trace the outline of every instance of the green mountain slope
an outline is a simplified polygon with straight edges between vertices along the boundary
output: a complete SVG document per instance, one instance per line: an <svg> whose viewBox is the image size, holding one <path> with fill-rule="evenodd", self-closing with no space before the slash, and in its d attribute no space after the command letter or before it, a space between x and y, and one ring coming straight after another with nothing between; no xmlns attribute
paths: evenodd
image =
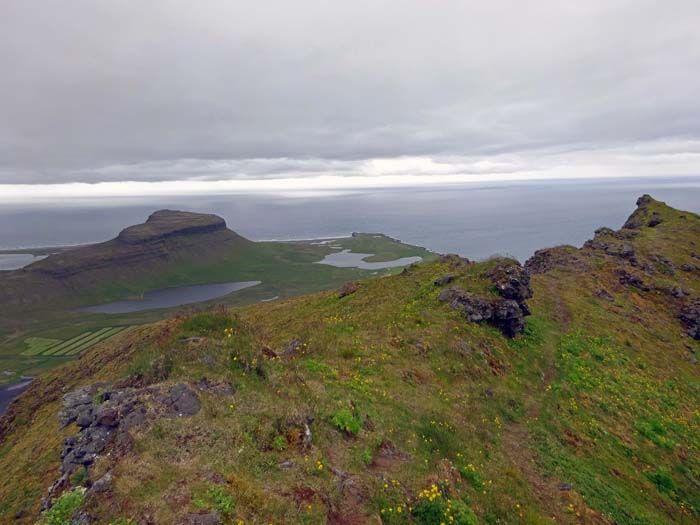
<svg viewBox="0 0 700 525"><path fill-rule="evenodd" d="M80 311L80 307L128 299L139 299L147 292L164 288L227 282L262 281L259 285L212 300L208 303L242 305L318 291L339 286L346 281L377 274L396 273L398 268L373 270L317 264L326 256L344 249L356 253L372 254L365 262L382 262L417 256L425 260L435 259L436 255L422 248L405 244L384 235L355 233L351 237L322 241L253 242L228 229L223 219L217 216L168 210L153 213L145 223L127 228L112 240L103 243L62 250L21 270L0 272L0 372L0 384L58 365L78 354L34 351L37 342L69 343L104 329L136 325L175 315L182 307L113 315L97 314Z"/></svg>
<svg viewBox="0 0 700 525"><path fill-rule="evenodd" d="M44 501L44 523L67 523L60 516L74 516L78 523L405 523L626 524L697 523L700 518L700 366L696 357L700 346L700 216L675 210L644 196L623 230L601 229L583 248L559 247L538 252L526 265L530 275L512 260L496 259L476 264L453 256L412 267L399 275L361 280L357 286L233 310L215 309L139 327L98 344L74 362L39 377L0 422L0 522L35 523Z"/></svg>

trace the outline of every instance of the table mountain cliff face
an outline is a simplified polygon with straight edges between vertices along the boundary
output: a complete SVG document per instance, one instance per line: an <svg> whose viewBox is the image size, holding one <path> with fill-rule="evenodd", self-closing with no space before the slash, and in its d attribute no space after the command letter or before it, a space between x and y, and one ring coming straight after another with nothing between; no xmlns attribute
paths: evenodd
<svg viewBox="0 0 700 525"><path fill-rule="evenodd" d="M117 236L116 241L131 245L135 245L162 240L180 235L190 235L210 233L226 229L226 222L222 218L212 214L202 214L170 210L159 210L150 215L145 223L126 228Z"/></svg>

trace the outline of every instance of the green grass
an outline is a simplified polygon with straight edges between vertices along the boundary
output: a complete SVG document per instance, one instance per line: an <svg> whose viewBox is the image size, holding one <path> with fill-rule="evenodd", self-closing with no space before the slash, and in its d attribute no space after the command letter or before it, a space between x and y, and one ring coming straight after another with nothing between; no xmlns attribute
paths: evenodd
<svg viewBox="0 0 700 525"><path fill-rule="evenodd" d="M115 479L110 497L88 498L85 509L100 523L146 516L156 523L177 523L188 513L218 510L226 522L320 524L342 519L397 525L430 523L568 525L697 523L700 519L700 382L690 349L697 348L674 317L675 300L665 293L635 292L620 284L618 271L629 264L586 248L574 252L582 261L531 278L534 291L525 333L511 341L491 326L466 322L460 313L437 300L436 276L455 273L455 285L490 298L492 283L484 276L497 260L456 268L440 261L417 266L400 275L361 280L357 292L340 299L336 290L236 309L217 308L194 312L116 336L35 382L32 394L17 404L0 451L0 515L14 516L23 509L32 524L47 484L56 477L62 441L77 429L59 429L56 415L65 392L82 385L99 382L142 385L145 403L152 403L160 389L206 380L232 385L233 395L196 390L203 408L192 417L158 417L134 431L120 454L104 454L93 468L95 477L109 470ZM645 264L645 251L666 256L677 266L688 258L700 234L700 225L668 210L666 222L631 239ZM650 275L658 288L675 281L700 296L699 274ZM45 330L40 337L69 339L104 328L81 325L68 332ZM614 303L599 299L595 292L603 287L616 297Z"/></svg>
<svg viewBox="0 0 700 525"><path fill-rule="evenodd" d="M194 250L197 255L206 252L211 257L174 257L165 268L156 271L120 275L121 269L116 269L108 276L94 281L87 276L81 293L72 298L82 305L96 304L141 295L146 291L160 288L217 282L261 280L263 284L197 305L191 305L186 309L205 308L214 304L233 306L252 304L274 297L285 298L339 287L346 282L363 278L376 272L351 268L339 268L315 263L334 251L328 245L305 241L288 242L262 242L245 244L244 249L237 245L229 249L214 245ZM13 376L0 376L0 381L11 381L23 374L34 375L44 369L61 363L65 358L77 355L90 346L78 346L78 337L110 327L142 324L168 317L181 308L113 315L83 313L63 301L46 301L53 306L50 310L37 306L28 311L14 312L11 308L0 320L0 364L13 371ZM403 244L377 234L358 234L353 237L338 239L333 243L356 252L376 254L372 260L384 261L417 255L431 261L437 256L421 248ZM379 270L380 275L397 274L402 268ZM176 251L186 252L190 248L185 241ZM56 344L40 341L52 338Z"/></svg>
<svg viewBox="0 0 700 525"><path fill-rule="evenodd" d="M38 337L30 337L25 340L25 346L28 348L20 354L26 356L33 356L37 355L42 354L50 348L60 343L62 341L55 339L44 338Z"/></svg>

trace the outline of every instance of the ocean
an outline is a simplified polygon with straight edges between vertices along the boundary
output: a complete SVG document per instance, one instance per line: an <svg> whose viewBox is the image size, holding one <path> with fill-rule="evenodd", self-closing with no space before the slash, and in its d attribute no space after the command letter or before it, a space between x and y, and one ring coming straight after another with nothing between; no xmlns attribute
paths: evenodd
<svg viewBox="0 0 700 525"><path fill-rule="evenodd" d="M677 208L700 213L700 177L601 180L541 181L465 184L460 186L389 189L365 191L271 194L240 194L185 197L78 200L36 204L0 204L0 249L81 244L110 239L126 226L144 221L156 209L169 208L217 214L225 218L230 228L253 240L274 240L329 238L348 235L353 232L378 232L442 253L455 253L477 260L496 254L509 255L525 261L536 249L562 244L582 245L599 226L618 228L634 209L636 199L645 192Z"/></svg>

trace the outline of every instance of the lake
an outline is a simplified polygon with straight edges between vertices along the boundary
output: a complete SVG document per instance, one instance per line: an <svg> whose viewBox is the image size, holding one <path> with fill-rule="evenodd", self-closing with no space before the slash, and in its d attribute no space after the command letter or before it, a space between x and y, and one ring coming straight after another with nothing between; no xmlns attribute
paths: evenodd
<svg viewBox="0 0 700 525"><path fill-rule="evenodd" d="M355 253L348 250L342 250L341 252L333 253L328 255L320 261L317 261L316 264L327 264L335 267L346 268L353 267L368 270L375 270L405 266L419 262L423 259L418 256L400 258L391 261L373 262L364 261L365 258L370 257L375 254L359 253Z"/></svg>
<svg viewBox="0 0 700 525"><path fill-rule="evenodd" d="M92 313L117 314L127 313L153 309L173 307L211 300L243 289L258 285L262 281L247 281L245 282L232 282L167 288L146 292L141 300L124 300L81 308L81 311Z"/></svg>
<svg viewBox="0 0 700 525"><path fill-rule="evenodd" d="M47 256L35 256L31 254L0 254L0 271L5 270L10 270L20 268L32 263L41 260Z"/></svg>
<svg viewBox="0 0 700 525"><path fill-rule="evenodd" d="M22 393L32 382L32 378L26 377L22 377L19 382L9 385L0 386L0 416L4 413L12 400Z"/></svg>
<svg viewBox="0 0 700 525"><path fill-rule="evenodd" d="M600 226L619 227L634 209L636 199L645 192L675 207L696 212L700 212L700 177L603 180L543 181L465 184L460 186L373 190L366 191L284 194L239 194L208 196L84 200L68 199L52 204L0 204L0 249L34 246L55 246L103 241L113 237L124 227L145 220L150 213L162 207L219 214L225 218L230 228L253 240L331 238L349 235L353 232L378 232L443 253L454 252L475 260L497 254L512 255L523 261L537 249L565 243L580 245Z"/></svg>

